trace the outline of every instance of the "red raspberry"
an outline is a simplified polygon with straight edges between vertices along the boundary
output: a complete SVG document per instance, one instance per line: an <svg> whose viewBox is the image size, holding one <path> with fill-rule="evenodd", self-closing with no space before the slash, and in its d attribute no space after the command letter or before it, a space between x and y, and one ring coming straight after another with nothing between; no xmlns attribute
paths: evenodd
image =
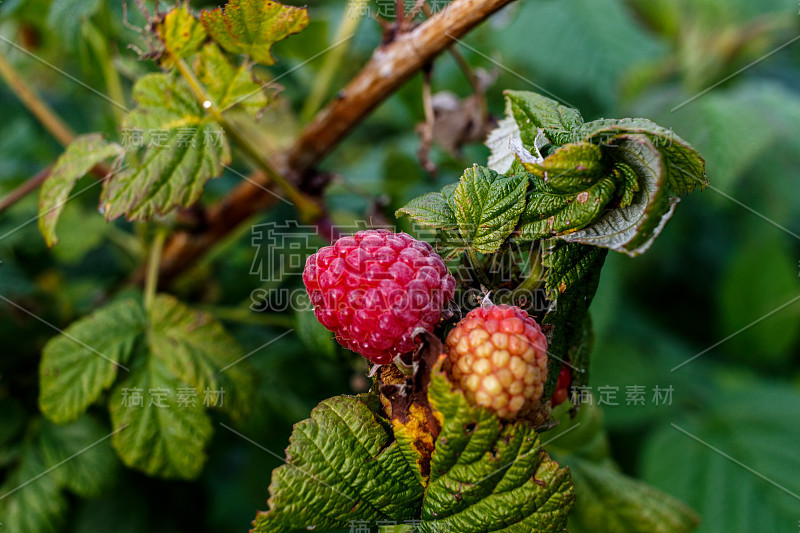
<svg viewBox="0 0 800 533"><path fill-rule="evenodd" d="M339 343L377 364L388 364L396 356L414 350L416 343L413 334L418 327L431 332L440 319L443 307L454 297L455 279L448 271L443 260L428 243L417 240L407 234L380 229L361 231L352 236L341 237L331 246L322 248L308 259L302 276L317 318L325 327L334 333Z"/></svg>
<svg viewBox="0 0 800 533"><path fill-rule="evenodd" d="M557 382L556 387L551 397L551 403L554 408L567 400L572 379L572 374L570 370L566 365L562 365Z"/></svg>
<svg viewBox="0 0 800 533"><path fill-rule="evenodd" d="M446 337L447 360L445 366L453 383L461 390L472 404L491 409L501 418L510 420L529 413L535 409L542 395L547 376L547 342L538 324L523 310L506 304L471 310Z"/></svg>

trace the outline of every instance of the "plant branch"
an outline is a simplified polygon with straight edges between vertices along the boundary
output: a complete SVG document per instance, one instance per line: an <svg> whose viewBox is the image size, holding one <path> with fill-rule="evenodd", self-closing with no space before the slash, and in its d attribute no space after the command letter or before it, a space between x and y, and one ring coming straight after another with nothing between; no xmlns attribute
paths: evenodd
<svg viewBox="0 0 800 533"><path fill-rule="evenodd" d="M455 39L459 38L513 0L455 0L445 8L409 32L399 34L395 40L378 48L360 73L339 93L339 97L328 104L304 130L291 148L275 160L276 170L294 183L301 183L308 173L348 135L376 107L400 87L428 62L451 46ZM270 180L266 172L257 172L209 210L206 230L199 234L178 233L167 243L162 264L162 278L173 278L188 268L217 242L257 212L274 204L275 199L262 189Z"/></svg>
<svg viewBox="0 0 800 533"><path fill-rule="evenodd" d="M0 52L0 75L25 106L54 137L64 146L69 145L76 136L69 126L65 124L49 105L40 98L36 93L22 78Z"/></svg>

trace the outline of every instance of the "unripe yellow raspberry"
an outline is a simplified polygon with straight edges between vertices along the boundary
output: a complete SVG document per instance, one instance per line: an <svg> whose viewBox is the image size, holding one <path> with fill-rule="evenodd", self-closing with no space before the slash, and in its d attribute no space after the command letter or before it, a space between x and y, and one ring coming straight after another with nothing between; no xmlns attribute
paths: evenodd
<svg viewBox="0 0 800 533"><path fill-rule="evenodd" d="M544 385L547 379L547 342L537 323L521 308L504 305L475 309L468 313L448 335L445 347L447 357L445 368L453 384L462 391L472 404L493 410L500 418L510 420L526 415L535 409L542 396Z"/></svg>

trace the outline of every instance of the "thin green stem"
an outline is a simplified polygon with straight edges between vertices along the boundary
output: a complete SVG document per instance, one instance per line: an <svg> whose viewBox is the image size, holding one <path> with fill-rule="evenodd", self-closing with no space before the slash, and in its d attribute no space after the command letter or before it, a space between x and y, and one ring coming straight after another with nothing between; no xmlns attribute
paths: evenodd
<svg viewBox="0 0 800 533"><path fill-rule="evenodd" d="M167 229L163 227L158 227L152 242L147 266L145 282L144 297L144 306L148 316L150 315L157 290L158 284L159 270L163 248L167 233Z"/></svg>
<svg viewBox="0 0 800 533"><path fill-rule="evenodd" d="M73 141L75 135L71 128L56 114L22 78L4 56L0 53L0 75L25 106L50 133L65 147Z"/></svg>
<svg viewBox="0 0 800 533"><path fill-rule="evenodd" d="M255 162L258 166L286 195L299 211L301 219L308 222L318 219L322 214L322 210L319 205L300 191L277 171L265 153L232 122L225 117L205 88L183 59L176 59L176 64L178 70L187 82L195 96L209 115L223 127L230 138L245 154Z"/></svg>
<svg viewBox="0 0 800 533"><path fill-rule="evenodd" d="M97 62L102 72L104 79L110 98L115 101L121 103L125 102L125 97L120 77L118 72L114 66L108 43L98 29L91 21L87 19L82 26L82 31L84 36L89 43L96 57ZM113 105L112 109L118 122L121 122L125 114L122 108Z"/></svg>
<svg viewBox="0 0 800 533"><path fill-rule="evenodd" d="M320 70L315 79L310 93L306 99L300 116L304 122L310 121L323 105L335 77L339 71L349 48L348 43L356 31L362 17L357 15L369 4L369 0L349 0L344 7L334 39L335 47L329 51Z"/></svg>

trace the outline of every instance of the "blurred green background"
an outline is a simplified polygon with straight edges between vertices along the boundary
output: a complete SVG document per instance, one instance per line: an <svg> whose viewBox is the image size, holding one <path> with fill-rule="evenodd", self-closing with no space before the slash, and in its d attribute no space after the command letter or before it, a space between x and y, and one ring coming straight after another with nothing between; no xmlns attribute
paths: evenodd
<svg viewBox="0 0 800 533"><path fill-rule="evenodd" d="M516 2L470 34L459 49L471 65L497 78L487 90L489 110L496 117L503 113L502 89L545 90L580 110L585 118L642 116L674 129L706 158L711 188L684 199L656 244L640 259L610 255L592 311L597 335L591 373L592 387L617 387L617 406L603 406L614 455L624 470L678 497L702 514L701 532L797 531L800 520L800 117L800 7L795 0L530 0ZM237 430L259 445L217 426L203 475L194 483L156 480L121 467L111 455L102 463L108 486L100 498L83 498L66 491L63 502L31 501L27 512L49 517L34 527L81 532L245 532L257 509L265 509L271 469L279 465L292 426L325 397L364 389L366 364L354 355L334 348L307 319L282 312L253 314L248 308L254 288L299 287L298 275L266 284L249 271L256 256L248 225L172 288L184 300L215 314L249 352L291 328L297 330L250 357L260 383L252 417ZM0 491L13 489L14 469L26 436L44 423L37 410L38 365L42 347L55 331L7 302L12 301L61 329L126 287L126 278L143 261L142 230L125 223L106 224L97 211L98 186L70 201L59 226L61 244L49 251L36 227L36 194L0 215ZM89 90L9 44L10 40L87 84L130 104L130 83L155 65L140 61L127 44L147 47L139 34L123 25L122 3L96 0L5 0L0 3L0 52L79 134L99 130L114 138L119 111ZM488 150L478 142L464 146L461 156L435 147L431 155L439 174L432 178L418 162L416 125L423 120L421 77L417 76L375 111L321 167L336 175L326 197L335 223L392 220L393 211L415 196L456 180L465 166L486 161ZM310 0L310 27L275 47L278 64L259 73L281 78L283 106L269 118L272 144L282 146L303 123L302 111L325 56L292 70L331 44L346 7L343 1ZM0 83L0 197L55 161L62 149L23 107L5 83ZM333 95L365 63L382 36L377 22L363 18L327 97ZM433 90L468 97L472 90L452 57L443 54L433 65ZM219 198L241 179L231 173L208 184L205 200ZM251 224L295 218L290 208L280 205ZM636 385L646 389L644 405L626 405L626 389ZM673 388L671 405L655 405L653 388ZM97 407L91 414L107 433L107 412ZM145 23L138 14L130 14L133 25ZM216 4L190 2L197 9ZM76 190L94 183L86 177Z"/></svg>

